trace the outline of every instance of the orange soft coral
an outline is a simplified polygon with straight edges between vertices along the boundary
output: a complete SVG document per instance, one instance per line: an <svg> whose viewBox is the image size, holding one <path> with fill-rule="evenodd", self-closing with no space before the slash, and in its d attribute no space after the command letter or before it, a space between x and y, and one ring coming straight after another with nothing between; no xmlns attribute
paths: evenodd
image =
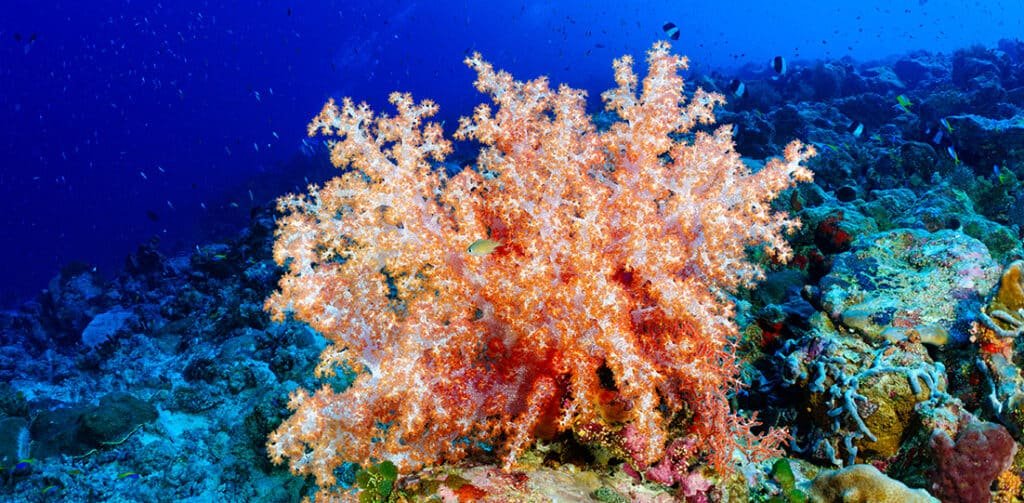
<svg viewBox="0 0 1024 503"><path fill-rule="evenodd" d="M476 439L499 444L507 466L536 438L583 426L620 427L627 422L648 441L636 455L641 462L657 461L669 439L668 422L686 411L686 434L701 439L701 455L719 471L728 471L734 450L770 452L779 436L761 442L729 408L726 394L736 387L737 367L729 340L736 334L732 305L723 293L759 279L762 270L746 258L747 247L763 244L780 260L791 254L781 234L799 223L769 208L778 192L812 176L800 163L813 152L795 142L757 173L751 173L734 150L729 127L680 139L697 124L710 124L721 96L698 90L687 104L678 71L687 64L660 42L648 52L649 72L639 89L629 56L614 62L617 87L603 95L607 108L623 119L599 133L585 111L585 93L563 86L552 90L544 78L521 83L474 55L465 62L477 72L476 88L492 97L496 110L485 104L461 121L456 137L483 143L477 166L449 178L431 168L429 159L441 160L450 149L438 125L422 122L436 112L435 104L394 93L396 116L376 116L364 105L329 102L310 126L310 133L333 136L332 161L346 172L306 195L283 197L274 257L287 271L266 307L278 320L290 313L330 339L317 372L329 375L338 364L364 370L347 391L296 392L290 405L296 412L271 436L268 448L277 463L288 458L295 473L315 475L321 487L334 484L333 470L343 462L390 459L405 468L460 459ZM466 247L483 237L502 243L492 254L469 254Z"/></svg>

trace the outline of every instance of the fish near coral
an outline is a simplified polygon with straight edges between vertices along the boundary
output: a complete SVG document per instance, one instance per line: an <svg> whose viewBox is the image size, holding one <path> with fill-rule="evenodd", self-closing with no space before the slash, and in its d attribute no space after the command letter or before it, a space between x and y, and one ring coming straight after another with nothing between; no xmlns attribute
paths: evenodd
<svg viewBox="0 0 1024 503"><path fill-rule="evenodd" d="M479 256L486 256L493 252L503 244L501 242L488 239L479 239L471 244L467 250L470 255Z"/></svg>

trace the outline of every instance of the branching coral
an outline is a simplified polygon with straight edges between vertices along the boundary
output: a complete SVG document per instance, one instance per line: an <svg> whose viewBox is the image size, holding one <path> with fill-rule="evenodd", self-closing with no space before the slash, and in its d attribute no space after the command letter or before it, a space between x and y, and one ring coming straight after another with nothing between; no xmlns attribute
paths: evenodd
<svg viewBox="0 0 1024 503"><path fill-rule="evenodd" d="M627 424L646 441L632 447L638 462L657 462L668 445L670 421L683 424L672 432L696 440L696 454L721 472L729 471L737 448L757 456L772 453L782 432L760 437L751 433L752 422L730 411L727 394L739 384L730 338L737 333L727 292L761 278L761 268L747 259L748 248L761 245L779 261L791 256L782 235L799 223L769 207L779 192L812 176L801 164L814 152L797 142L753 174L734 151L730 127L694 133L694 125L713 123L713 109L724 98L698 89L687 103L679 73L687 63L659 42L648 53L649 70L641 85L628 55L614 62L616 87L602 95L607 108L622 119L599 133L585 111L585 93L565 86L553 90L545 78L520 83L475 55L465 61L477 73L476 88L494 100L461 121L455 136L484 144L475 167L449 177L431 168L430 159L441 160L451 150L438 124L423 122L437 111L433 103L393 93L396 116L376 115L363 104L329 102L310 125L310 133L332 136L331 159L345 173L304 195L282 197L274 256L287 271L266 307L278 321L290 313L330 339L316 372L323 377L343 365L362 371L349 390L296 391L289 406L296 412L271 437L267 447L275 462L289 461L295 473L315 475L320 486L334 485L334 469L344 461L392 460L402 469L461 459L478 440L497 445L508 467L535 439L584 428L620 429ZM466 252L469 247L484 238L501 244L490 254Z"/></svg>

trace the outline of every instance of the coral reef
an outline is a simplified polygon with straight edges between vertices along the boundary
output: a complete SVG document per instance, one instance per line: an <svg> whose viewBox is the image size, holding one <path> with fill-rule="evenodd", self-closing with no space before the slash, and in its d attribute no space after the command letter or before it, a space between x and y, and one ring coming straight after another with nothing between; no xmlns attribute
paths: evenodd
<svg viewBox="0 0 1024 503"><path fill-rule="evenodd" d="M789 74L775 79L760 67L726 75L692 73L683 89L681 60L656 47L647 79L632 74L628 58L615 64L619 85L605 96L612 109L587 116L583 93L539 79L521 83L472 56L479 87L493 101L460 125L459 137L484 144L480 156L459 152L437 161L449 144L429 122L434 105L396 94L397 116L382 116L347 100L327 106L312 127L332 144L337 171L308 144L293 171L327 183L283 200L284 217L266 202L237 237L166 256L154 241L143 244L112 277L87 264L68 264L32 301L0 313L0 499L7 501L296 501L311 497L354 499L676 501L930 500L1023 501L1024 456L1018 446L1024 426L1024 379L1020 371L1024 272L1021 119L1024 115L1024 42L1005 41L947 55L918 52L864 64L848 59L790 63ZM277 431L275 447L307 477L295 476L267 456L267 438ZM784 189L799 163L815 170L815 182ZM802 164L806 151L785 151L794 136L814 145L819 154ZM724 102L712 89L726 94L734 77L746 83L746 92ZM786 457L750 463L766 453L784 447ZM276 181L256 193L281 193ZM804 225L779 242L798 218Z"/></svg>
<svg viewBox="0 0 1024 503"><path fill-rule="evenodd" d="M1024 261L1015 261L1007 266L989 303L981 312L979 322L975 324L976 339L981 349L977 365L983 372L990 391L987 404L1003 421L1019 439L1024 431L1024 377L1015 362L1019 361L1021 348L1017 340L1024 331Z"/></svg>

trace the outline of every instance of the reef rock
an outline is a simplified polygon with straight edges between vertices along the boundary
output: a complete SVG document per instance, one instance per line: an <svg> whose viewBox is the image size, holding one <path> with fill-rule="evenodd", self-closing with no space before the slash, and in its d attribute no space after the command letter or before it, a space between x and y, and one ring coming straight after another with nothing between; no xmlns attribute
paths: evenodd
<svg viewBox="0 0 1024 503"><path fill-rule="evenodd" d="M836 324L857 333L867 341L876 343L882 340L902 340L914 333L923 342L940 345L950 342L961 344L967 341L970 327L990 287L997 281L999 269L984 244L960 232L945 230L933 233L915 229L898 229L857 238L850 251L836 256L832 271L821 280L820 304Z"/></svg>

